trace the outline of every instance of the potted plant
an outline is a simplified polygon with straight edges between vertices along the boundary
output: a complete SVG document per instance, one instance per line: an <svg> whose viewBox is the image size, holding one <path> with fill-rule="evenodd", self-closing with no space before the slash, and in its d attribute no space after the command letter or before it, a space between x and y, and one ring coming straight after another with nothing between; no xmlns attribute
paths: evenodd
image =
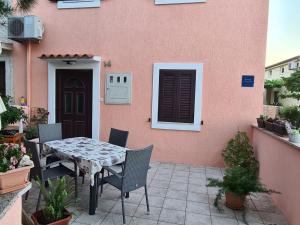
<svg viewBox="0 0 300 225"><path fill-rule="evenodd" d="M34 222L34 225L46 225L44 224L53 225L68 225L72 218L72 214L65 208L69 205L70 197L71 193L67 189L67 185L65 177L54 180L48 180L48 190L44 183L39 180L36 181L38 185L45 202L45 205L43 209L33 213L31 217Z"/></svg>
<svg viewBox="0 0 300 225"><path fill-rule="evenodd" d="M287 131L285 125L285 121L277 119L277 120L274 121L273 126L273 132L281 136L283 136L287 135Z"/></svg>
<svg viewBox="0 0 300 225"><path fill-rule="evenodd" d="M48 117L49 113L46 109L38 107L36 108L32 108L31 113L30 119L25 129L25 136L27 140L38 138L38 130L37 125L40 124L46 124L48 120Z"/></svg>
<svg viewBox="0 0 300 225"><path fill-rule="evenodd" d="M260 182L257 175L257 171L253 169L246 168L239 166L234 167L225 169L225 175L223 180L214 179L212 178L208 178L209 182L207 186L212 187L219 187L219 190L214 202L215 207L219 207L218 203L224 194L226 198L226 207L236 210L240 210L244 208L244 203L247 195L258 192L269 193L273 192L273 191L265 188Z"/></svg>
<svg viewBox="0 0 300 225"><path fill-rule="evenodd" d="M259 128L264 128L265 126L264 122L266 118L264 115L260 115L259 119L258 117L257 119L257 123Z"/></svg>
<svg viewBox="0 0 300 225"><path fill-rule="evenodd" d="M269 193L274 191L265 188L260 182L258 176L259 164L254 155L253 148L250 143L249 139L246 133L238 131L234 138L233 138L228 142L227 147L223 150L222 154L225 163L228 167L225 171L225 175L222 180L208 178L208 187L219 187L219 191L217 195L214 203L217 208L218 206L218 202L224 194L226 198L226 206L232 209L238 210L243 208L245 199L248 194L255 192L262 192Z"/></svg>
<svg viewBox="0 0 300 225"><path fill-rule="evenodd" d="M291 129L289 133L288 132L289 140L290 142L299 143L300 143L300 133L298 129Z"/></svg>
<svg viewBox="0 0 300 225"><path fill-rule="evenodd" d="M269 118L263 122L265 122L265 128L269 131L273 132L274 129L273 126L274 119L270 118Z"/></svg>
<svg viewBox="0 0 300 225"><path fill-rule="evenodd" d="M10 143L11 144L0 144L0 194L2 194L18 190L23 188L27 185L28 181L28 174L30 170L33 166L33 162L31 161L29 156L26 154L26 150L24 146L19 146L18 144L14 144Z"/></svg>
<svg viewBox="0 0 300 225"><path fill-rule="evenodd" d="M12 101L12 97L8 96L3 96L2 99L5 106L6 110L5 112L1 114L1 119L2 129L1 134L4 135L12 135L11 131L7 131L3 130L10 124L13 124L21 120L21 119L26 120L27 118L26 114L25 113L22 108L17 107L13 106L10 104ZM14 134L18 132L16 130L16 132ZM8 132L7 134L5 133Z"/></svg>

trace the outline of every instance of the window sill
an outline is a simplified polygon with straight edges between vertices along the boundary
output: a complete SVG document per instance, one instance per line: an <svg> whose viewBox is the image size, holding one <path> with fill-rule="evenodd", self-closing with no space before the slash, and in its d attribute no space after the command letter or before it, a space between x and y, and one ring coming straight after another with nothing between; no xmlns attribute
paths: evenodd
<svg viewBox="0 0 300 225"><path fill-rule="evenodd" d="M193 3L202 3L208 1L206 0L155 0L155 4L159 5L160 4L178 4Z"/></svg>
<svg viewBox="0 0 300 225"><path fill-rule="evenodd" d="M74 1L58 1L57 4L57 8L60 9L68 9L85 8L95 8L100 7L100 0L95 0L93 1L82 1L78 2Z"/></svg>
<svg viewBox="0 0 300 225"><path fill-rule="evenodd" d="M201 130L201 126L200 124L190 123L181 123L163 122L153 121L151 127L154 129L160 129L173 130L190 131L199 131Z"/></svg>

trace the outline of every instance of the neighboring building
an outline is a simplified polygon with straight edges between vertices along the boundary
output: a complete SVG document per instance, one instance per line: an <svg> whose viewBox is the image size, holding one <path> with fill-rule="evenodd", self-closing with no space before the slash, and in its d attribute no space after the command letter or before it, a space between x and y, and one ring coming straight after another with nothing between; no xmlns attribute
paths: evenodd
<svg viewBox="0 0 300 225"><path fill-rule="evenodd" d="M254 0L133 0L127 1L95 0L85 1L40 1L31 14L40 17L46 27L43 39L40 43L22 44L14 43L14 90L17 101L22 95L26 96L31 107L44 107L49 109L49 123L62 122L64 137L73 136L87 136L107 141L110 127L129 130L128 148L140 148L154 143L153 159L168 162L188 163L207 165L222 165L221 152L229 139L239 130L250 130L250 125L254 123L257 116L262 113L262 104L268 9L268 1ZM255 75L254 87L242 87L242 75ZM251 86L252 81L248 79L244 83Z"/></svg>
<svg viewBox="0 0 300 225"><path fill-rule="evenodd" d="M293 73L300 68L300 55L282 61L266 67L265 70L265 80L275 80L280 79L283 77L288 77ZM298 104L298 101L294 99L289 98L285 99L280 98L280 93L284 92L284 88L277 88L273 89L266 89L264 93L264 104L267 105L281 105L286 106Z"/></svg>
<svg viewBox="0 0 300 225"><path fill-rule="evenodd" d="M7 39L7 24L5 20L0 22L0 95L8 95L13 97L14 96L13 85L13 60L12 53L13 43L12 41Z"/></svg>

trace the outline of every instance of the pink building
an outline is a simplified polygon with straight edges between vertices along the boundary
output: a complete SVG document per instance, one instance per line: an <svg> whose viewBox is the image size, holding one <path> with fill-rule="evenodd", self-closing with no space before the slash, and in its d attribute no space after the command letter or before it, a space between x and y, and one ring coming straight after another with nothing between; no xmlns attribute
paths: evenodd
<svg viewBox="0 0 300 225"><path fill-rule="evenodd" d="M30 107L45 107L50 111L49 123L62 122L65 137L76 135L97 138L106 140L111 127L130 131L128 146L132 148L144 147L149 144L154 144L153 159L167 162L190 163L216 166L222 165L221 150L238 129L250 131L250 125L262 111L262 104L268 9L268 1L254 0L141 0L119 1L112 0L68 1L45 1L40 1L31 13L42 20L45 30L42 40L38 43L14 43L12 52L13 58L13 77L14 95L17 101L22 96L26 96ZM254 87L242 87L242 75L250 75L255 77Z"/></svg>

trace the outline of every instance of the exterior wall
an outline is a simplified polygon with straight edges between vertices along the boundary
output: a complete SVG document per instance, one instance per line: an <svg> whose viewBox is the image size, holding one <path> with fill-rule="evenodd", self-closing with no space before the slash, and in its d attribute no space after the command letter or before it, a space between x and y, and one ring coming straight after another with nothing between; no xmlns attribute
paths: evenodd
<svg viewBox="0 0 300 225"><path fill-rule="evenodd" d="M58 10L55 3L48 1L41 1L31 14L39 16L43 21L46 29L44 40L39 44L34 45L32 51L32 106L47 107L47 64L36 57L43 54L88 53L100 56L104 61L111 60L112 68L101 66L101 98L104 98L104 76L106 72L131 72L133 76L132 105L106 105L101 102L101 138L106 141L111 127L128 130L130 131L128 146L132 148L139 148L150 144L154 144L153 160L209 165L221 165L222 161L220 153L228 140L236 133L237 129L250 131L249 124L253 123L258 115L262 113L262 104L266 39L268 7L268 1L254 0L223 0L213 1L209 0L205 3L169 5L155 5L153 1L133 0L129 1L101 1L101 8L84 9ZM148 120L151 116L152 86L152 73L153 63L204 63L203 86L202 119L204 123L200 132L193 132L151 129ZM25 51L23 46L16 45L14 52L16 56L14 70L16 78L19 82L15 82L17 98L25 94ZM241 88L241 78L243 74L255 74L255 88Z"/></svg>
<svg viewBox="0 0 300 225"><path fill-rule="evenodd" d="M4 217L0 219L0 224L3 225L18 225L22 224L22 198L20 197L18 197L15 202L14 202L12 206L10 206L9 210L6 212Z"/></svg>
<svg viewBox="0 0 300 225"><path fill-rule="evenodd" d="M281 192L281 194L274 194L272 197L276 205L280 208L287 218L290 225L299 225L300 223L299 205L300 197L299 193L300 185L300 181L298 178L300 175L300 166L299 162L300 158L300 151L299 147L292 146L279 139L279 137L273 137L254 127L253 132L253 145L260 163L260 176L263 182L267 187L275 190Z"/></svg>

